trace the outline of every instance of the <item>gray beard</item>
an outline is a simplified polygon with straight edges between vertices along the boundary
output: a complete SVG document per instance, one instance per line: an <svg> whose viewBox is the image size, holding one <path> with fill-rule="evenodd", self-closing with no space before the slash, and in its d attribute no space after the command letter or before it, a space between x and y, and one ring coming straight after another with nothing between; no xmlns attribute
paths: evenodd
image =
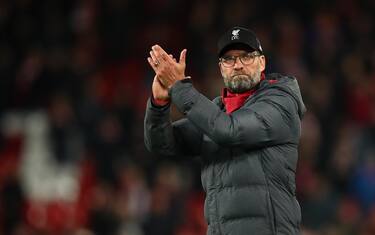
<svg viewBox="0 0 375 235"><path fill-rule="evenodd" d="M259 83L261 75L261 71L257 71L252 74L248 75L243 74L230 76L224 77L223 78L225 86L232 92L235 93L242 93L252 89L253 88Z"/></svg>

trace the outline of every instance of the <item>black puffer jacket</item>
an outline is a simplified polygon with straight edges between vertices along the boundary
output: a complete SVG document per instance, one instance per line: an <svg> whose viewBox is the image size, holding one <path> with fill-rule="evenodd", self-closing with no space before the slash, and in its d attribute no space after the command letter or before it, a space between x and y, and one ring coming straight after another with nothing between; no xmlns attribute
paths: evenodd
<svg viewBox="0 0 375 235"><path fill-rule="evenodd" d="M295 195L295 174L298 156L298 146L301 129L300 122L305 109L297 82L295 78L282 76L278 74L270 74L260 84L255 94L248 98L243 106L229 115L225 113L225 108L219 96L212 102L197 91L189 80L178 81L172 88L170 93L172 101L186 117L172 124L169 120L169 107L157 108L149 101L147 107L144 126L146 147L151 151L161 154L178 156L183 155L199 155L203 163L201 178L206 197L204 213L208 224L207 235L260 235L277 234L290 235L299 234L301 217L300 208Z"/></svg>

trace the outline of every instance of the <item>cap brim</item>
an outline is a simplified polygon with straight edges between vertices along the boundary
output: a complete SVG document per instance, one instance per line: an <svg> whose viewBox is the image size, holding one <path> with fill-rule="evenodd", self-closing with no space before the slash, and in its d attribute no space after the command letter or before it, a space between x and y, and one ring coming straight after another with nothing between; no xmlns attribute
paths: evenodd
<svg viewBox="0 0 375 235"><path fill-rule="evenodd" d="M226 46L221 49L218 54L219 57L223 56L227 51L232 50L243 50L247 52L252 52L256 50L256 49L252 47L247 44L239 42L235 43L233 43Z"/></svg>

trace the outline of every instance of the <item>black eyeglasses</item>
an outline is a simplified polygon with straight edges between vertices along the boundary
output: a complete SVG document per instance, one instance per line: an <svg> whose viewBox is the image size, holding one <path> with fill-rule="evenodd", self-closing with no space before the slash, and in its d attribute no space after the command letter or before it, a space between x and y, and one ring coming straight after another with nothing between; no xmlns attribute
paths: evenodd
<svg viewBox="0 0 375 235"><path fill-rule="evenodd" d="M254 51L256 52L246 53L242 54L238 56L226 56L219 58L219 60L224 67L231 67L235 65L237 58L239 58L239 59L243 65L249 65L253 64L256 57L261 56L261 55L258 51Z"/></svg>

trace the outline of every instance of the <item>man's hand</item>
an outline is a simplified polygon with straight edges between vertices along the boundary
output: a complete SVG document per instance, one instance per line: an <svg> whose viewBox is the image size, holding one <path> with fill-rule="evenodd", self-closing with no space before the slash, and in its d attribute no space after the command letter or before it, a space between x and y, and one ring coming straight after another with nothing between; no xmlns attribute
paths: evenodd
<svg viewBox="0 0 375 235"><path fill-rule="evenodd" d="M187 50L185 49L181 51L180 56L179 63L174 58L169 55L158 45L154 45L150 53L150 57L148 57L148 61L151 66L155 72L157 76L156 76L158 80L165 88L170 89L176 82L185 78L186 58L186 54Z"/></svg>
<svg viewBox="0 0 375 235"><path fill-rule="evenodd" d="M152 86L152 93L155 100L159 103L164 103L164 104L168 103L170 98L168 92L168 90L162 85L158 79L158 75L155 75Z"/></svg>

